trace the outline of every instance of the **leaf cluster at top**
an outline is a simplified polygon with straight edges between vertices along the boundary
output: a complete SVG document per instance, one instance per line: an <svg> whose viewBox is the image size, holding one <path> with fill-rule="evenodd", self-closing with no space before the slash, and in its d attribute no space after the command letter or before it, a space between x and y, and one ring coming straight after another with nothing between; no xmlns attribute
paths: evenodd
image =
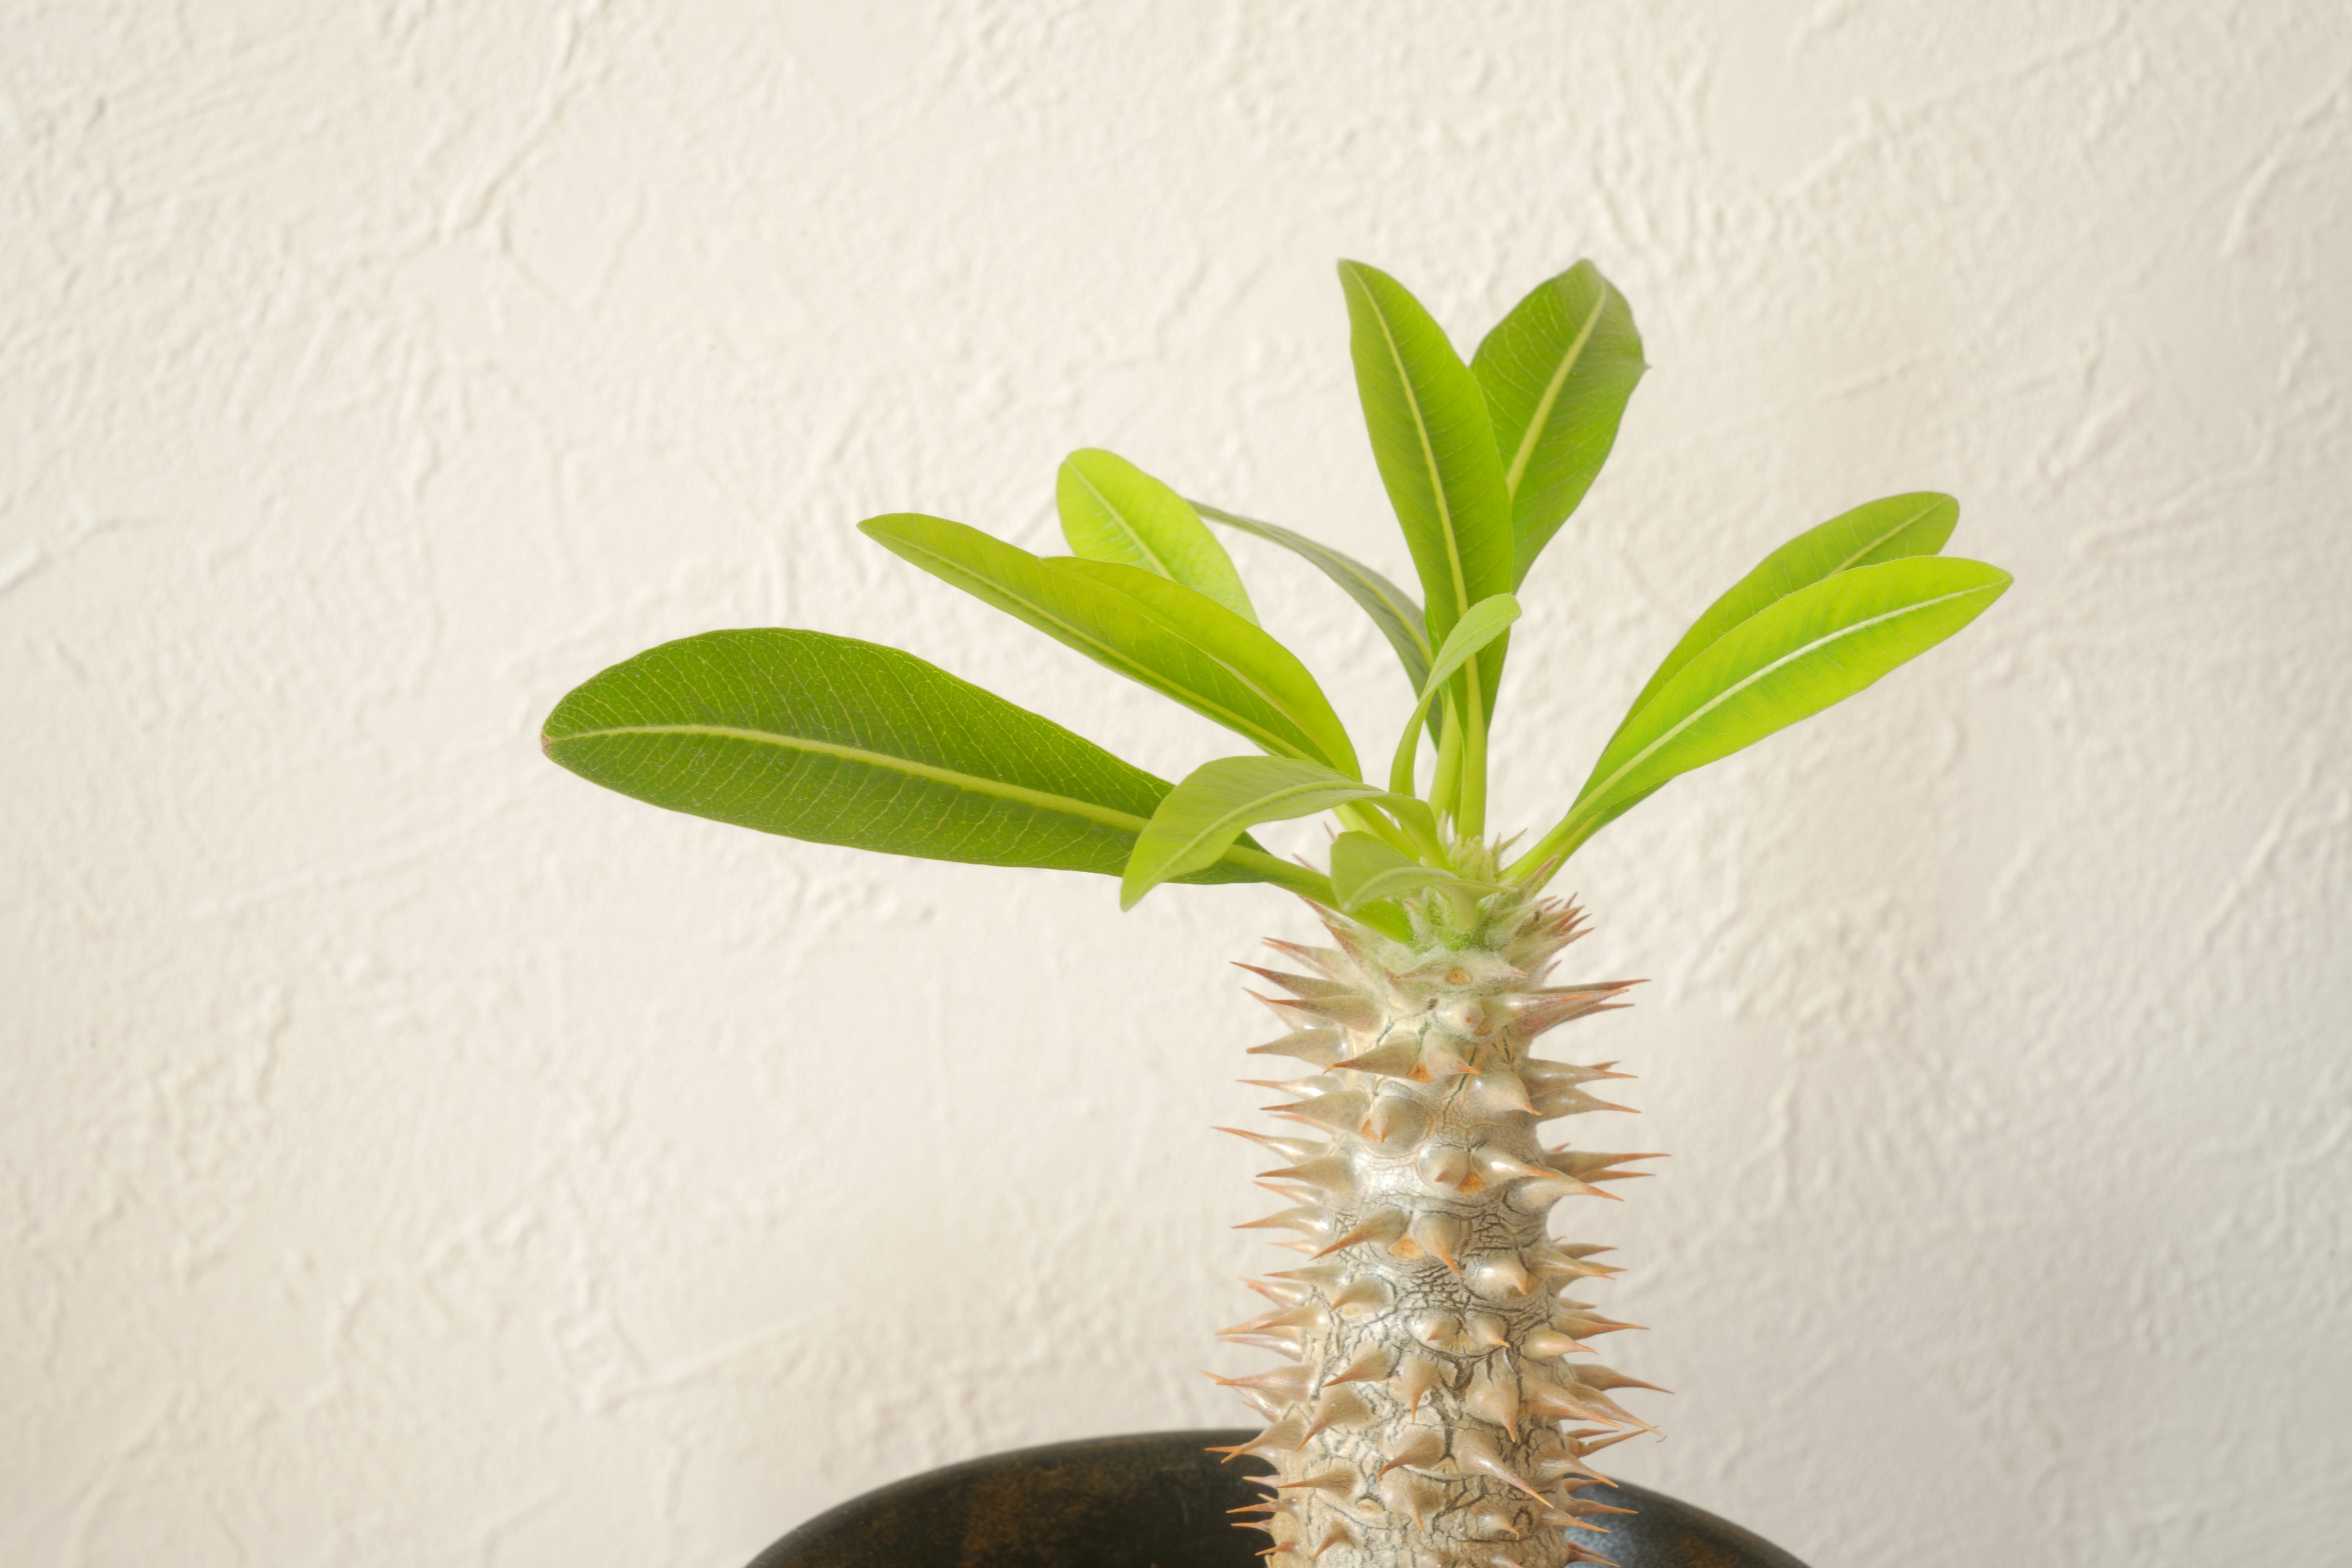
<svg viewBox="0 0 2352 1568"><path fill-rule="evenodd" d="M658 805L790 837L910 856L1117 874L1126 906L1165 881L1269 881L1402 931L1401 900L1438 888L1466 898L1539 886L1588 838L1668 782L1853 694L1975 618L2009 585L1999 568L1939 554L1958 516L1951 498L1924 491L1873 500L1797 535L1714 601L1661 661L1557 821L1507 866L1485 841L1488 760L1518 588L1599 475L1645 363L1629 306L1589 261L1546 280L1517 304L1465 362L1413 295L1385 272L1341 264L1354 368L1373 456L1414 566L1419 599L1374 569L1293 531L1195 501L1109 451L1081 449L1062 464L1055 496L1071 556L1040 557L956 521L913 512L870 518L861 530L907 562L1245 738L1256 752L1205 762L1172 786L1045 720L899 650L803 629L717 631L660 646L596 675L558 703L542 731L547 754L584 777ZM1367 783L1353 741L1305 663L1262 627L1238 570L1203 519L1284 547L1318 567L1366 614L1397 656L1414 700L1383 780ZM1254 826L1326 812L1339 819L1328 874L1270 856L1247 836Z"/></svg>

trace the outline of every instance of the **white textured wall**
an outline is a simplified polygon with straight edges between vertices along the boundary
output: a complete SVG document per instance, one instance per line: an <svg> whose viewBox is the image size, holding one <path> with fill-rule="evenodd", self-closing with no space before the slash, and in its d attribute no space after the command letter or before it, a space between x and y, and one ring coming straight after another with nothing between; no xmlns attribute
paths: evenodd
<svg viewBox="0 0 2352 1568"><path fill-rule="evenodd" d="M1658 982L1578 1043L1640 1069L1638 1139L1679 1157L1610 1220L1633 1369L1683 1391L1624 1470L1744 1520L1822 1565L2315 1563L2335 1558L2352 1479L2352 545L2346 521L2352 32L2331 0L2188 4L915 5L10 0L0 36L0 1561L31 1565L726 1564L830 1501L898 1475L1007 1445L1233 1418L1199 1376L1208 1329L1243 1314L1251 1156L1205 1130L1255 1103L1233 1079L1264 1027L1223 963L1302 919L1265 889L1170 890L1122 920L1107 881L865 858L653 813L549 767L534 726L569 684L650 642L719 625L792 623L897 640L1171 775L1235 744L866 546L856 518L917 505L1048 545L1052 465L1089 442L1402 570L1352 405L1335 257L1396 270L1466 343L1538 277L1591 254L1630 294L1654 360L1612 468L1536 580L1513 673L1502 819L1560 803L1641 676L1696 610L1772 542L1862 498L1926 485L1963 496L1961 548L2014 568L2018 588L1957 643L1843 710L1665 793L1598 841L1570 878L1601 919L1587 967ZM1385 651L1319 578L1248 550L1262 604L1373 734L1404 706Z"/></svg>

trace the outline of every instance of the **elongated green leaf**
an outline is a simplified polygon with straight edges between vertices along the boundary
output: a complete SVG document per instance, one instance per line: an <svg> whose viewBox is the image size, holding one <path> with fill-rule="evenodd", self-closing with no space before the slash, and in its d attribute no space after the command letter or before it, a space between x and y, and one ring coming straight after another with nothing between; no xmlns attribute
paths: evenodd
<svg viewBox="0 0 2352 1568"><path fill-rule="evenodd" d="M1330 754L1311 714L1306 725L1286 710L1284 692L1314 685L1296 658L1260 629L1210 601L1143 571L1100 563L1044 560L964 525L922 514L900 513L868 519L860 529L903 558L1106 665L1242 734L1272 753L1314 761L1353 773L1356 763L1351 751ZM1155 584L1189 597L1192 613L1180 616L1147 611L1136 595L1149 593ZM1119 588L1104 579L1119 574Z"/></svg>
<svg viewBox="0 0 2352 1568"><path fill-rule="evenodd" d="M1139 837L1122 879L1121 908L1129 908L1157 885L1219 862L1246 828L1264 823L1308 816L1353 800L1381 797L1384 792L1310 763L1275 757L1237 757L1213 761L1196 769L1170 792Z"/></svg>
<svg viewBox="0 0 2352 1568"><path fill-rule="evenodd" d="M1913 492L1864 503L1799 535L1775 550L1707 608L1667 655L1629 709L1629 721L1675 673L1729 630L1790 594L1846 570L1892 560L1936 554L1948 539L1958 517L1958 503L1951 497L1933 492Z"/></svg>
<svg viewBox="0 0 2352 1568"><path fill-rule="evenodd" d="M660 806L786 837L927 858L1118 874L1171 786L1050 721L897 649L802 629L717 630L656 647L599 673L562 700L545 723L541 742L552 760L592 781ZM1230 859L1192 868L1197 881L1273 880L1297 886L1296 868L1248 846L1236 846Z"/></svg>
<svg viewBox="0 0 2352 1568"><path fill-rule="evenodd" d="M1351 320L1351 354L1375 459L1414 559L1425 597L1425 621L1432 644L1440 644L1473 603L1512 589L1513 554L1510 500L1480 384L1423 306L1393 278L1360 263L1342 262L1339 270ZM1496 653L1479 661L1480 682L1489 707L1503 658Z"/></svg>
<svg viewBox="0 0 2352 1568"><path fill-rule="evenodd" d="M1060 466L1055 497L1065 535L1076 556L1137 567L1185 585L1255 625L1258 619L1234 563L1189 502L1170 487L1111 452L1089 447L1074 453Z"/></svg>
<svg viewBox="0 0 2352 1568"><path fill-rule="evenodd" d="M1201 516L1287 548L1318 567L1365 612L1392 647L1416 694L1425 683L1431 650L1421 605L1390 579L1351 557L1284 527L1244 517L1196 500L1192 503Z"/></svg>
<svg viewBox="0 0 2352 1568"><path fill-rule="evenodd" d="M1412 864L1385 871L1367 879L1355 889L1352 900L1342 900L1341 908L1347 912L1361 915L1369 907L1433 888L1446 887L1477 897L1496 890L1495 885L1475 882L1438 868Z"/></svg>
<svg viewBox="0 0 2352 1568"><path fill-rule="evenodd" d="M1574 847L1633 801L1678 775L1721 758L1863 689L1894 668L1958 631L1990 605L2011 582L2008 573L1978 562L1926 555L1853 568L1785 596L1732 629L1677 671L1607 747L1567 816L1510 870L1514 878Z"/></svg>
<svg viewBox="0 0 2352 1568"><path fill-rule="evenodd" d="M1431 708L1449 679L1484 647L1504 634L1522 613L1517 598L1506 593L1478 601L1455 625L1433 660L1416 706L1402 731L1391 765L1389 786L1392 794L1413 794L1413 773L1419 738Z"/></svg>
<svg viewBox="0 0 2352 1568"><path fill-rule="evenodd" d="M1513 590L1523 583L1537 556L1580 502L1613 446L1626 405L1645 368L1640 339L1628 304L1591 261L1581 261L1532 290L1481 342L1471 365L1484 394L1511 499L1514 545Z"/></svg>
<svg viewBox="0 0 2352 1568"><path fill-rule="evenodd" d="M1352 777L1360 772L1351 740L1312 674L1285 646L1251 622L1246 622L1188 587L1140 569L1115 563L1072 559L1048 563L1124 595L1171 634L1204 651L1309 737L1318 758Z"/></svg>
<svg viewBox="0 0 2352 1568"><path fill-rule="evenodd" d="M1388 872L1404 868L1427 868L1371 834L1350 830L1339 834L1333 842L1329 860L1331 880L1342 910L1356 901L1357 891L1368 879Z"/></svg>
<svg viewBox="0 0 2352 1568"><path fill-rule="evenodd" d="M1332 884L1342 910L1356 913L1371 905L1433 887L1450 884L1477 896L1496 890L1494 884L1475 882L1447 869L1415 861L1369 834L1349 832L1340 834L1333 844L1330 861Z"/></svg>

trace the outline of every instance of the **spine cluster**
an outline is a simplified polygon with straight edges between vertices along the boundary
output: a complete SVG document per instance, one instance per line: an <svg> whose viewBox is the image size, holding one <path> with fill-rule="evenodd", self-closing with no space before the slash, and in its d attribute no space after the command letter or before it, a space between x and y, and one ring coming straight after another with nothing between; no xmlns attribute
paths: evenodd
<svg viewBox="0 0 2352 1568"><path fill-rule="evenodd" d="M1624 1325L1574 1297L1579 1287L1618 1271L1594 1259L1605 1248L1553 1240L1547 1215L1561 1197L1597 1194L1639 1156L1545 1148L1538 1122L1614 1107L1587 1092L1593 1081L1627 1075L1533 1057L1536 1039L1560 1025L1609 1008L1631 982L1545 985L1551 961L1581 930L1573 906L1497 897L1470 910L1434 891L1412 904L1412 941L1402 942L1327 913L1335 949L1270 943L1312 973L1251 969L1286 994L1262 998L1297 1027L1254 1052L1304 1060L1312 1076L1264 1085L1287 1097L1268 1110L1307 1135L1243 1133L1280 1159L1261 1179L1291 1205L1251 1225L1297 1234L1276 1244L1306 1255L1306 1265L1248 1282L1274 1310L1223 1331L1223 1339L1276 1351L1295 1364L1225 1382L1263 1415L1265 1429L1229 1453L1260 1455L1276 1467L1266 1500L1244 1510L1244 1523L1270 1532L1269 1568L1540 1568L1608 1561L1601 1516L1629 1511L1581 1494L1610 1483L1591 1456L1648 1426L1611 1397L1648 1384L1600 1365L1586 1342Z"/></svg>

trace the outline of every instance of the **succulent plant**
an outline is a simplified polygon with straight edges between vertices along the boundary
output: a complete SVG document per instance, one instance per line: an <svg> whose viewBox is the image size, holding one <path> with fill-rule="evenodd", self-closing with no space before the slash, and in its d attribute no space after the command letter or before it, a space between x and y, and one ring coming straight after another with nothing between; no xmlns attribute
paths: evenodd
<svg viewBox="0 0 2352 1568"><path fill-rule="evenodd" d="M1244 1131L1277 1162L1262 1178L1289 1206L1253 1224L1284 1233L1303 1264L1252 1283L1272 1309L1223 1332L1286 1357L1274 1370L1228 1381L1267 1424L1237 1449L1272 1461L1267 1497L1241 1521L1270 1533L1272 1568L1539 1568L1604 1560L1607 1478L1594 1456L1648 1426L1614 1396L1647 1385L1602 1365L1590 1342L1622 1327L1578 1292L1617 1270L1549 1226L1562 1198L1600 1196L1642 1156L1544 1144L1540 1123L1612 1107L1591 1091L1614 1067L1538 1058L1550 1031L1619 1005L1627 981L1553 982L1551 965L1581 928L1575 907L1544 891L1580 845L1669 781L1852 695L1974 619L2011 581L1994 566L1939 555L1958 515L1949 497L1916 492L1868 502L1798 535L1715 601L1656 668L1559 819L1517 853L1487 836L1487 766L1517 590L1600 471L1644 363L1629 306L1589 261L1537 286L1464 362L1411 293L1374 268L1341 264L1355 369L1375 460L1410 548L1423 597L1299 533L1195 501L1106 450L1076 451L1060 468L1055 500L1072 555L1044 559L955 521L908 512L867 519L862 531L907 561L1246 738L1255 752L1205 762L1172 787L1056 725L899 650L803 629L719 630L656 647L596 675L562 700L543 728L547 754L583 777L654 804L780 835L909 856L1116 875L1125 908L1168 882L1271 882L1302 897L1328 932L1329 946L1271 943L1295 967L1258 970L1288 1031L1255 1052L1303 1062L1308 1075L1275 1084L1284 1134ZM1318 566L1370 616L1402 663L1415 701L1383 775L1368 780L1350 736L1303 662L1261 627L1239 574L1204 519L1284 546ZM1266 853L1248 830L1328 812L1337 830L1322 869Z"/></svg>

